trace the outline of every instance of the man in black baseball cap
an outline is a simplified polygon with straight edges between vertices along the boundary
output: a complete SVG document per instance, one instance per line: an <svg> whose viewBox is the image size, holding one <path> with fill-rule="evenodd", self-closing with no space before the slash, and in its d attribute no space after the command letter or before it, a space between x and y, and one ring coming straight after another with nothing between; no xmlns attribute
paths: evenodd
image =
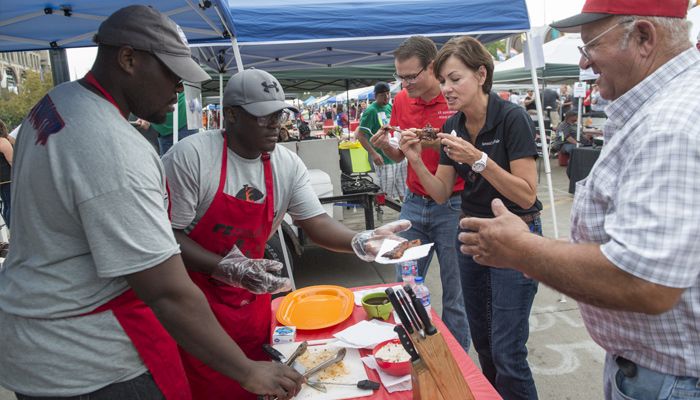
<svg viewBox="0 0 700 400"><path fill-rule="evenodd" d="M206 364L239 383L252 393L288 399L297 395L304 377L283 364L250 360L226 334L212 312L203 294L187 275L168 217L164 169L156 152L125 118L131 113L153 122L162 122L182 87L180 80L200 81L209 78L192 60L184 36L171 19L147 6L129 6L114 13L102 23L95 38L99 46L96 61L84 79L56 86L31 110L18 135L14 171L19 179L13 183L13 229L12 248L0 274L0 385L16 392L18 399L51 398L156 399L191 399L190 390L177 345Z"/></svg>

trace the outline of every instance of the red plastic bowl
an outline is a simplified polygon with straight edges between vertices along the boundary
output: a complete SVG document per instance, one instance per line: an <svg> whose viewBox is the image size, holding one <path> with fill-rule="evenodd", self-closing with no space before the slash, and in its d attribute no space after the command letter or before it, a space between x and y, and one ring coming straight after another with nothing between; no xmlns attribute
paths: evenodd
<svg viewBox="0 0 700 400"><path fill-rule="evenodd" d="M399 339L392 339L382 342L375 346L372 353L378 365L382 370L388 374L395 376L403 376L411 373L411 367L412 369L411 361L409 360L401 362L393 362L387 361L377 357L376 355L379 350L386 345L390 343L394 343L400 346L402 346Z"/></svg>

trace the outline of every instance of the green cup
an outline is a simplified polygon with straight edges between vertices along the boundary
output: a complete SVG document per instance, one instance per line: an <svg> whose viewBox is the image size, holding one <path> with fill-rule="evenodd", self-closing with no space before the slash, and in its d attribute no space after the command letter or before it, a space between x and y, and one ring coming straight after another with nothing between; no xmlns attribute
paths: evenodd
<svg viewBox="0 0 700 400"><path fill-rule="evenodd" d="M379 292L381 293L371 293L364 296L361 301L363 307L368 315L372 318L380 318L384 320L388 319L393 309L392 305L385 293Z"/></svg>

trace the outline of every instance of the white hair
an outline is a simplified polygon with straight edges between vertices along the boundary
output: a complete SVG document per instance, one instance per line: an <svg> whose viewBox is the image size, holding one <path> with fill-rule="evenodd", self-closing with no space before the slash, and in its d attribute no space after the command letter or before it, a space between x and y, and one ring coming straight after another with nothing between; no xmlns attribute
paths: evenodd
<svg viewBox="0 0 700 400"><path fill-rule="evenodd" d="M631 17L635 20L644 19L650 21L659 30L664 31L667 40L664 46L673 49L685 49L690 47L689 35L690 25L688 19L683 19L667 17L649 16L622 16L619 18L626 18ZM628 24L624 27L625 31L624 38L621 44L622 50L628 47L630 36L634 28L634 24Z"/></svg>

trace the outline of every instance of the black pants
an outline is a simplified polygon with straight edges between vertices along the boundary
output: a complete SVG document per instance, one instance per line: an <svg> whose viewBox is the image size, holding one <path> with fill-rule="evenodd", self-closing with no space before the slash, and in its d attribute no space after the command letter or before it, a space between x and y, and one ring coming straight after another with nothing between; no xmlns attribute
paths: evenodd
<svg viewBox="0 0 700 400"><path fill-rule="evenodd" d="M17 400L115 400L128 399L151 400L163 400L165 398L155 383L150 373L145 373L131 380L112 384L94 392L72 397L56 397L52 396L46 397L40 397L28 396L16 393Z"/></svg>

